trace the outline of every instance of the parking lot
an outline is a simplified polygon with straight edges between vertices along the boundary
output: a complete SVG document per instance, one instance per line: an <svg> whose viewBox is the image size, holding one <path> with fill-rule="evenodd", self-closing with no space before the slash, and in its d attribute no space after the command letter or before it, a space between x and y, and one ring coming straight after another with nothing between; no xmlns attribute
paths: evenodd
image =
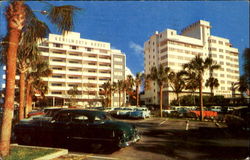
<svg viewBox="0 0 250 160"><path fill-rule="evenodd" d="M108 146L101 146L97 144L88 145L83 143L81 146L73 146L69 147L69 154L55 159L56 160L64 159L69 160L115 160L113 159L122 160L188 160L212 159L216 160L220 159L231 160L246 159L249 155L249 134L244 132L233 132L227 129L225 125L212 122L189 121L188 130L186 130L186 120L182 119L150 118L145 120L122 120L127 122L136 124L140 131L142 136L140 141L133 145L119 150L117 150Z"/></svg>

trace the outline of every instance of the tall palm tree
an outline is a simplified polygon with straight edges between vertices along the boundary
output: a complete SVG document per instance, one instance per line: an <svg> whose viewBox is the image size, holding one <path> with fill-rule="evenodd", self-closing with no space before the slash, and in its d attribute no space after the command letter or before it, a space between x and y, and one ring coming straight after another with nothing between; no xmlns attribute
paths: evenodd
<svg viewBox="0 0 250 160"><path fill-rule="evenodd" d="M126 78L126 80L124 82L123 88L124 96L127 97L128 94L128 98L129 97L132 95L128 93L132 93L134 85L134 78L130 75L129 74ZM125 100L124 104L128 104L126 102L126 98L125 99Z"/></svg>
<svg viewBox="0 0 250 160"><path fill-rule="evenodd" d="M143 80L143 74L141 72L137 72L139 73L136 73L135 81L136 89L136 105L139 106L139 93L141 84Z"/></svg>
<svg viewBox="0 0 250 160"><path fill-rule="evenodd" d="M214 96L213 89L219 87L220 83L219 85L218 79L213 77L208 77L210 78L206 80L205 86L210 88L211 96Z"/></svg>
<svg viewBox="0 0 250 160"><path fill-rule="evenodd" d="M124 81L122 80L118 80L117 84L117 88L119 96L119 107L121 107L121 97L124 84Z"/></svg>
<svg viewBox="0 0 250 160"><path fill-rule="evenodd" d="M109 98L110 86L110 84L111 86L110 81L106 82L101 85L102 90L101 91L101 93L105 94L104 95L104 103L105 107L108 107L109 105L109 100L110 102Z"/></svg>
<svg viewBox="0 0 250 160"><path fill-rule="evenodd" d="M170 86L175 94L176 94L177 100L177 101L180 107L180 105L179 94L181 93L183 89L185 89L186 84L185 86L184 73L181 71L177 72L177 73L173 71L169 74L169 81Z"/></svg>
<svg viewBox="0 0 250 160"><path fill-rule="evenodd" d="M186 72L194 72L197 76L196 78L198 82L199 87L200 105L200 119L202 122L204 118L203 113L203 94L202 90L203 84L203 76L206 70L208 70L212 68L217 68L213 66L214 62L212 59L213 58L208 57L204 60L198 55L199 56L195 56L190 62L183 65L184 70L189 70Z"/></svg>
<svg viewBox="0 0 250 160"><path fill-rule="evenodd" d="M5 156L9 154L10 138L11 135L12 117L14 105L14 95L15 85L16 67L17 55L18 45L20 41L21 33L25 31L24 23L31 23L29 16L32 15L28 13L27 5L24 4L24 1L12 0L9 4L6 10L7 28L8 43L8 47L6 57L6 97L4 107L4 111L2 125L1 129L0 146L0 155ZM63 32L65 31L72 30L73 24L73 16L75 11L80 9L73 6L67 5L69 6L54 6L50 5L49 8L48 17L52 24L54 24L57 26L58 30ZM39 31L39 28L36 29Z"/></svg>
<svg viewBox="0 0 250 160"><path fill-rule="evenodd" d="M162 103L163 95L162 97L163 88L164 84L168 84L168 80L170 69L169 67L164 68L163 65L160 65L159 68L153 67L152 66L150 74L149 76L151 80L156 81L160 90L160 115L162 118L162 107L163 101Z"/></svg>
<svg viewBox="0 0 250 160"><path fill-rule="evenodd" d="M68 94L70 95L70 100L71 104L70 102L71 107L73 105L75 105L76 101L76 99L77 95L81 94L81 91L78 90L78 86L76 85L74 86L72 86L74 87L68 90Z"/></svg>
<svg viewBox="0 0 250 160"><path fill-rule="evenodd" d="M245 48L243 55L244 57L244 62L245 60L244 65L244 74L246 81L247 85L247 89L249 93L250 91L250 48Z"/></svg>
<svg viewBox="0 0 250 160"><path fill-rule="evenodd" d="M26 86L26 110L25 114L27 115L32 109L32 98L35 93L39 93L44 94L45 91L46 93L47 88L45 84L44 83L43 78L46 77L50 76L52 74L52 70L49 67L49 66L48 62L42 59L40 59L33 63L32 62L32 67L30 71L27 73Z"/></svg>
<svg viewBox="0 0 250 160"><path fill-rule="evenodd" d="M112 107L112 96L113 98L113 102L114 100L114 95L117 91L117 82L113 82L110 87L110 99L111 99L110 103L110 107Z"/></svg>
<svg viewBox="0 0 250 160"><path fill-rule="evenodd" d="M25 20L26 13L25 12L25 6L23 1L12 1L9 5L6 10L7 27L8 31L7 36L7 40L8 46L6 52L6 90L5 94L4 111L2 121L1 131L0 144L0 156L4 157L5 156L9 154L10 144L11 129L12 123L12 118L14 106L14 97L16 69L16 58L19 41L24 24Z"/></svg>
<svg viewBox="0 0 250 160"><path fill-rule="evenodd" d="M199 83L197 79L195 78L197 77L195 72L187 72L183 71L183 72L185 75L186 87L184 88L191 91L191 95L193 98L193 102L194 106L196 104L195 99L194 92L195 94L195 92L199 87L197 84Z"/></svg>

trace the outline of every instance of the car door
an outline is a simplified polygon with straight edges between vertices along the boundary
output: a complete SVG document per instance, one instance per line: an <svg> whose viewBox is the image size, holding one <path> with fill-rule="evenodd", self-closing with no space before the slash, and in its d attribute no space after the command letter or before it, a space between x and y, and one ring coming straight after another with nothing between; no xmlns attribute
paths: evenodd
<svg viewBox="0 0 250 160"><path fill-rule="evenodd" d="M55 138L55 142L59 144L64 143L71 137L71 113L67 112L60 112L57 116L56 118L51 121L51 125L53 125L53 131L54 129L53 136Z"/></svg>
<svg viewBox="0 0 250 160"><path fill-rule="evenodd" d="M86 141L90 139L89 122L89 116L85 114L79 113L75 113L71 115L71 135L70 139L73 141Z"/></svg>

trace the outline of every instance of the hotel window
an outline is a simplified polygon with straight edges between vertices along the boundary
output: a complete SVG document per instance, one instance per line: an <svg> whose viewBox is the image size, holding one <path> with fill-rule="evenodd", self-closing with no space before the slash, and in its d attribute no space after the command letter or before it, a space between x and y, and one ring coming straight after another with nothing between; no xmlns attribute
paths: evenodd
<svg viewBox="0 0 250 160"><path fill-rule="evenodd" d="M62 84L60 83L52 83L51 86L62 86Z"/></svg>
<svg viewBox="0 0 250 160"><path fill-rule="evenodd" d="M62 78L62 76L60 75L53 75L52 78Z"/></svg>
<svg viewBox="0 0 250 160"><path fill-rule="evenodd" d="M219 49L219 52L223 52L223 49Z"/></svg>
<svg viewBox="0 0 250 160"><path fill-rule="evenodd" d="M223 41L219 41L219 44L223 45Z"/></svg>
<svg viewBox="0 0 250 160"><path fill-rule="evenodd" d="M62 68L56 67L51 68L54 70L62 70Z"/></svg>
<svg viewBox="0 0 250 160"><path fill-rule="evenodd" d="M88 80L96 80L96 78L88 78Z"/></svg>
<svg viewBox="0 0 250 160"><path fill-rule="evenodd" d="M90 48L86 48L87 51L92 51L92 49Z"/></svg>
<svg viewBox="0 0 250 160"><path fill-rule="evenodd" d="M69 61L69 63L81 64L80 63L82 62L76 61Z"/></svg>
<svg viewBox="0 0 250 160"><path fill-rule="evenodd" d="M63 60L61 59L52 59L52 61L57 62L63 62Z"/></svg>
<svg viewBox="0 0 250 160"><path fill-rule="evenodd" d="M95 70L88 70L88 72L95 73L97 71Z"/></svg>
<svg viewBox="0 0 250 160"><path fill-rule="evenodd" d="M64 46L61 44L57 43L53 43L53 47L62 48Z"/></svg>
<svg viewBox="0 0 250 160"><path fill-rule="evenodd" d="M77 77L69 76L69 79L80 79L80 77Z"/></svg>
<svg viewBox="0 0 250 160"><path fill-rule="evenodd" d="M76 46L70 46L71 49L75 50L79 47Z"/></svg>
<svg viewBox="0 0 250 160"><path fill-rule="evenodd" d="M62 94L62 92L58 92L55 91L50 93L54 94Z"/></svg>

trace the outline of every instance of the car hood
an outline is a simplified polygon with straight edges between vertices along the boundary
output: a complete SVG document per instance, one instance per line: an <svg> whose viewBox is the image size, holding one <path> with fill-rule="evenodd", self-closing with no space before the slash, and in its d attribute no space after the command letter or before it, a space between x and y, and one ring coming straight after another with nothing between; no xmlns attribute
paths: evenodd
<svg viewBox="0 0 250 160"><path fill-rule="evenodd" d="M109 120L105 121L106 128L107 127L113 128L115 129L122 130L126 132L130 132L134 130L135 130L135 126L131 124L125 122L110 120Z"/></svg>

